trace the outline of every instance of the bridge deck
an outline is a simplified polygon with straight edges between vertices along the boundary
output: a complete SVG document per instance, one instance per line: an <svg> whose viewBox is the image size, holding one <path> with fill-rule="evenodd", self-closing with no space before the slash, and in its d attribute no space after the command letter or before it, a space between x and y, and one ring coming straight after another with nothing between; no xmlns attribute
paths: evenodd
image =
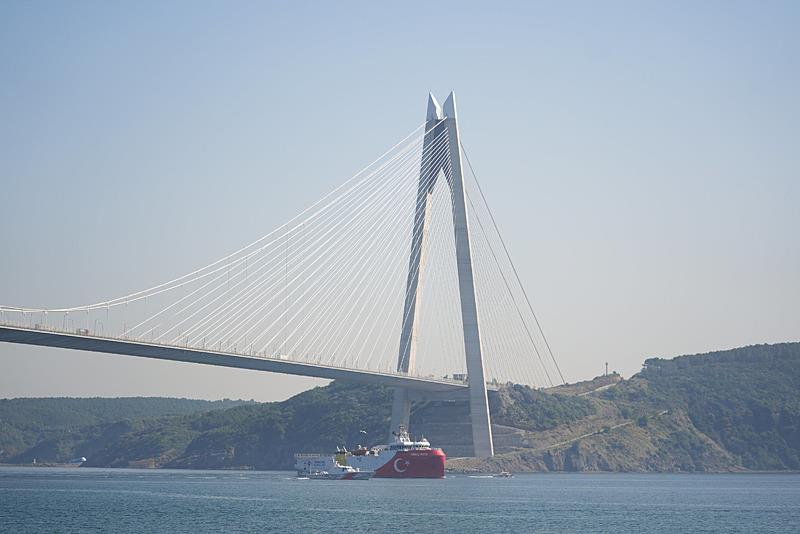
<svg viewBox="0 0 800 534"><path fill-rule="evenodd" d="M163 345L138 341L118 339L8 326L0 326L0 342L4 342L106 353L203 364L330 379L336 379L395 387L402 387L417 391L447 393L454 393L466 390L466 384L431 378L425 378L337 367L279 359Z"/></svg>

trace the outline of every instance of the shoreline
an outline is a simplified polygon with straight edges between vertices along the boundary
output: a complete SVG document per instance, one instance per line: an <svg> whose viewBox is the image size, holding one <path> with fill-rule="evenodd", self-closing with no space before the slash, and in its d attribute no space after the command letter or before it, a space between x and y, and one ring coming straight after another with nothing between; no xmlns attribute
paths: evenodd
<svg viewBox="0 0 800 534"><path fill-rule="evenodd" d="M711 475L750 474L754 475L765 474L778 474L795 475L800 474L800 470L753 470L741 469L739 470L715 471L599 471L595 470L589 471L523 471L513 472L514 475L551 475L555 474L582 475L603 475L626 474L649 475ZM158 471L164 470L175 471L188 471L229 472L235 471L258 472L293 472L293 469L262 470L242 468L230 469L212 469L155 468L137 467L85 467L91 469ZM0 468L80 468L82 465L72 464L47 463L27 464L16 464L0 463ZM488 471L454 470L445 469L446 475L488 475L493 473Z"/></svg>

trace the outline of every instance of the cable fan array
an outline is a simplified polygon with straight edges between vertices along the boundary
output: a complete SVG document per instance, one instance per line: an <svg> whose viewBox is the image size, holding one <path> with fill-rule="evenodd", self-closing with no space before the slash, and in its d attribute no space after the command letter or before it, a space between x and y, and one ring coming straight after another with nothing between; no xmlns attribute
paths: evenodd
<svg viewBox="0 0 800 534"><path fill-rule="evenodd" d="M415 340L417 358L411 374L441 378L466 373L454 242L451 191L447 179L451 171L450 145L445 128L436 129L422 125L360 172L292 220L245 247L209 265L168 282L126 296L74 308L40 309L0 306L0 322L45 330L59 330L81 334L379 372L396 374L400 334L403 324L411 319L403 312L409 261L425 254L420 280L420 308ZM473 175L467 191L477 296L487 380L509 381L537 386L549 385L561 375L510 260L479 189ZM416 198L419 185L433 188L425 251L411 244L423 241L413 239ZM442 170L419 183L423 158Z"/></svg>
<svg viewBox="0 0 800 534"><path fill-rule="evenodd" d="M566 383L514 265L478 182L471 164L462 145L461 150L467 164L464 173L464 179L470 225L470 231L476 296L481 333L486 378L502 383L509 382L541 386L549 386Z"/></svg>

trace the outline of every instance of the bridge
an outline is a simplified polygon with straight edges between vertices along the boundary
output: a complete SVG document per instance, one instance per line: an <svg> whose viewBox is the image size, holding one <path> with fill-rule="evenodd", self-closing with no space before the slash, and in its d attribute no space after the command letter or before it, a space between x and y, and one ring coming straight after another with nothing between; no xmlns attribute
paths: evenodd
<svg viewBox="0 0 800 534"><path fill-rule="evenodd" d="M460 400L469 404L474 454L483 458L494 454L487 392L508 381L541 388L565 381L477 180L460 138L454 93L442 105L430 94L425 121L375 160L297 216L261 238L208 265L158 285L126 295L89 304L57 308L0 305L0 341L385 385L395 390L390 426L408 425L413 401Z"/></svg>

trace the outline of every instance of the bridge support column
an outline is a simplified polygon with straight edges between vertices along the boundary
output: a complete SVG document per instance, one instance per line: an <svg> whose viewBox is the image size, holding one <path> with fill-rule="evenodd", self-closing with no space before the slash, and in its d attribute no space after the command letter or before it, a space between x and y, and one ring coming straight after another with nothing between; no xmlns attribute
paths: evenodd
<svg viewBox="0 0 800 534"><path fill-rule="evenodd" d="M467 371L469 384L469 400L474 452L475 457L493 457L493 444L488 399L482 355L482 347L478 317L471 254L470 232L466 207L466 194L464 189L459 135L456 110L455 96L452 91L444 103L443 110L444 121L448 130L451 169L450 176L453 204L453 216L459 289Z"/></svg>
<svg viewBox="0 0 800 534"><path fill-rule="evenodd" d="M394 395L392 407L389 437L391 441L391 432L397 432L399 427L403 426L408 429L410 420L411 402L408 388L394 388Z"/></svg>
<svg viewBox="0 0 800 534"><path fill-rule="evenodd" d="M418 319L421 293L420 281L424 270L430 211L430 198L438 175L443 172L447 179L452 193L452 207L458 280L466 362L469 384L469 398L474 454L477 458L493 456L493 444L487 392L482 356L482 348L472 265L470 235L462 170L461 154L456 109L455 96L452 92L441 107L431 94L429 99L426 123L426 135L424 141L410 259L398 364L397 370L406 374L412 371L416 354L416 327ZM392 416L393 432L399 424L408 424L410 405L408 391L395 389ZM443 131L446 132L450 158L449 170L434 162L426 150Z"/></svg>

